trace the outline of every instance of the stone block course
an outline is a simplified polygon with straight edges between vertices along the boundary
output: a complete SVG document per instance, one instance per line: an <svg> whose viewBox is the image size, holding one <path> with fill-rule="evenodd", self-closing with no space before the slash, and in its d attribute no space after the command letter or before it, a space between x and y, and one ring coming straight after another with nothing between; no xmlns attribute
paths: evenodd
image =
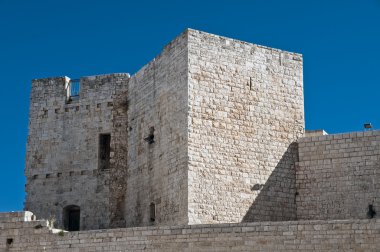
<svg viewBox="0 0 380 252"><path fill-rule="evenodd" d="M297 211L297 219L364 219L368 218L369 205L372 205L376 211L380 206L378 195L379 191L377 172L379 165L379 161L380 131L367 131L315 137L307 137L298 139L299 147L299 161L297 165L296 180L298 196L296 197Z"/></svg>
<svg viewBox="0 0 380 252"><path fill-rule="evenodd" d="M42 221L21 220L7 221L5 229L2 221L7 214L0 213L0 224L2 228L0 234L0 251L55 251L59 252L68 251L365 251L376 251L380 243L380 236L378 231L380 224L379 219L365 220L299 221L277 222L266 222L202 225L189 226L185 225L179 226L143 227L96 230L63 233L56 231L45 225L40 228L36 228ZM12 239L12 245L6 245L7 239Z"/></svg>
<svg viewBox="0 0 380 252"><path fill-rule="evenodd" d="M304 132L302 72L302 55L278 50L189 29L188 39L189 75L189 179L189 223L216 223L265 220L293 220L296 212L294 203L295 185L295 173L294 166L297 156L297 150L293 144Z"/></svg>

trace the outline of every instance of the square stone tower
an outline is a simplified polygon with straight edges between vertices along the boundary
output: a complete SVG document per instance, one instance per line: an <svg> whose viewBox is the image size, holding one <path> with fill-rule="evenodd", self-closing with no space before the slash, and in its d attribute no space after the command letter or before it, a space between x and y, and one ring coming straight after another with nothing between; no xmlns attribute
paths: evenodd
<svg viewBox="0 0 380 252"><path fill-rule="evenodd" d="M234 222L264 220L291 220L296 218L295 201L295 163L297 159L297 149L294 143L304 132L302 61L301 55L282 51L189 29L167 45L157 57L131 77L127 74L114 74L81 78L79 83L64 77L34 80L32 86L26 172L27 179L25 208L34 212L38 217L55 218L58 226L73 230L133 226Z"/></svg>
<svg viewBox="0 0 380 252"><path fill-rule="evenodd" d="M114 120L119 108L113 105L117 94L121 94L126 90L129 77L129 74L111 74L92 77L85 77L78 80L71 80L66 77L52 78L33 80L30 100L29 130L25 174L27 178L25 209L30 209L38 216L55 221L58 227L69 229L69 216L80 213L80 222L74 223L79 229L92 229L105 228L109 226L110 206L110 192L112 188L110 184L111 158L106 156L101 157L100 145L103 144L103 149L116 147L112 138L112 143L106 142L108 136L115 137L119 134L117 124L119 120L125 120L120 116ZM109 151L110 156L115 154Z"/></svg>

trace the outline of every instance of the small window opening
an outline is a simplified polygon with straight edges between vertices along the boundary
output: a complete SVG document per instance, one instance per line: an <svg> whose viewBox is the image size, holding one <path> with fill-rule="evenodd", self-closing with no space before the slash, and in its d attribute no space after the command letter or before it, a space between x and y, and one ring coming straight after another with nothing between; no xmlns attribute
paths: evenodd
<svg viewBox="0 0 380 252"><path fill-rule="evenodd" d="M152 202L150 205L150 220L151 222L155 222L156 216L156 208L155 203Z"/></svg>
<svg viewBox="0 0 380 252"><path fill-rule="evenodd" d="M13 243L13 238L8 238L7 237L6 242L7 247L11 246Z"/></svg>
<svg viewBox="0 0 380 252"><path fill-rule="evenodd" d="M150 132L148 136L148 138L147 136L144 140L147 142L149 143L147 144L153 144L155 142L154 139L154 127L150 127Z"/></svg>
<svg viewBox="0 0 380 252"><path fill-rule="evenodd" d="M111 138L110 134L100 134L99 137L99 150L98 157L99 169L101 170L105 170L110 168L110 144Z"/></svg>
<svg viewBox="0 0 380 252"><path fill-rule="evenodd" d="M64 229L70 231L79 231L80 229L80 207L75 205L68 205L70 206L66 206L63 210L63 219Z"/></svg>
<svg viewBox="0 0 380 252"><path fill-rule="evenodd" d="M370 219L374 218L376 214L376 210L375 212L374 207L372 204L369 204L368 207L367 217Z"/></svg>
<svg viewBox="0 0 380 252"><path fill-rule="evenodd" d="M73 100L78 99L79 99L80 89L80 80L78 79L72 80L70 80L66 87L67 91L67 101L70 102Z"/></svg>

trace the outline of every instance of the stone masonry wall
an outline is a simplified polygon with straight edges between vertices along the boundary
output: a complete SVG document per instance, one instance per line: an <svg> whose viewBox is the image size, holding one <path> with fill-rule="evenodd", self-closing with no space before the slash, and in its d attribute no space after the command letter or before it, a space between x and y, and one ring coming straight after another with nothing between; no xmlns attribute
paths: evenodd
<svg viewBox="0 0 380 252"><path fill-rule="evenodd" d="M126 189L125 217L127 226L168 225L188 223L187 212L187 165L188 161L187 152L187 100L188 96L187 87L187 36L186 32L179 36L165 47L159 56L145 66L130 78L127 104L128 108L128 167ZM155 204L155 220L151 221L150 205Z"/></svg>
<svg viewBox="0 0 380 252"><path fill-rule="evenodd" d="M82 231L76 232L62 232L50 229L47 222L42 220L33 220L31 215L25 216L25 213L0 213L0 251L21 251L25 252L52 251L58 252L75 251L87 252L92 251L216 251L345 251L378 251L380 244L380 219L366 220L320 221L261 222L251 223L184 226L143 227L105 230Z"/></svg>
<svg viewBox="0 0 380 252"><path fill-rule="evenodd" d="M112 153L110 167L110 194L109 198L110 216L110 223L109 228L126 227L125 208L125 202L127 191L128 165L128 112L128 91L125 91L119 92L114 99L112 110L113 126L111 145Z"/></svg>
<svg viewBox="0 0 380 252"><path fill-rule="evenodd" d="M54 219L58 227L62 227L62 211L65 206L72 205L78 205L81 209L81 229L94 229L108 227L110 211L109 206L110 197L109 188L109 170L98 170L98 142L100 133L111 133L111 145L112 147L113 115L113 100L116 94L125 89L129 78L129 74L112 74L99 76L80 78L80 98L67 103L65 85L68 80L64 77L33 80L32 85L29 121L29 128L25 174L27 178L25 209L31 210L43 218Z"/></svg>
<svg viewBox="0 0 380 252"><path fill-rule="evenodd" d="M297 169L297 219L363 219L368 218L369 205L373 205L374 210L380 213L380 174L379 170L380 164L380 131L369 131L313 137L308 137L299 139L299 161ZM379 213L373 217L379 218Z"/></svg>
<svg viewBox="0 0 380 252"><path fill-rule="evenodd" d="M188 47L189 59L189 176L188 180L189 190L189 224L252 221L269 221L292 220L296 218L295 201L295 163L297 159L297 147L294 143L304 132L302 56L299 54L286 52L194 30L189 30L189 43Z"/></svg>

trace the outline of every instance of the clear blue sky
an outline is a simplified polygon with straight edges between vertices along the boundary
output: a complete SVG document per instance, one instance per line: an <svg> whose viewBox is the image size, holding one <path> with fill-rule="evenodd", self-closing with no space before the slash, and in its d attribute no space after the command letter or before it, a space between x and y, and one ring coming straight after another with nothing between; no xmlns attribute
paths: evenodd
<svg viewBox="0 0 380 252"><path fill-rule="evenodd" d="M380 0L320 0L316 1L294 0L233 0L150 1L94 0L34 0L0 0L0 67L2 94L0 101L1 122L0 126L1 140L0 211L21 210L23 206L25 178L23 174L28 121L29 92L31 79L66 75L73 78L82 76L116 72L126 72L133 73L159 53L163 46L188 27L263 45L304 54L304 77L306 129L324 129L330 133L360 131L364 122L372 122L376 128L380 128Z"/></svg>

